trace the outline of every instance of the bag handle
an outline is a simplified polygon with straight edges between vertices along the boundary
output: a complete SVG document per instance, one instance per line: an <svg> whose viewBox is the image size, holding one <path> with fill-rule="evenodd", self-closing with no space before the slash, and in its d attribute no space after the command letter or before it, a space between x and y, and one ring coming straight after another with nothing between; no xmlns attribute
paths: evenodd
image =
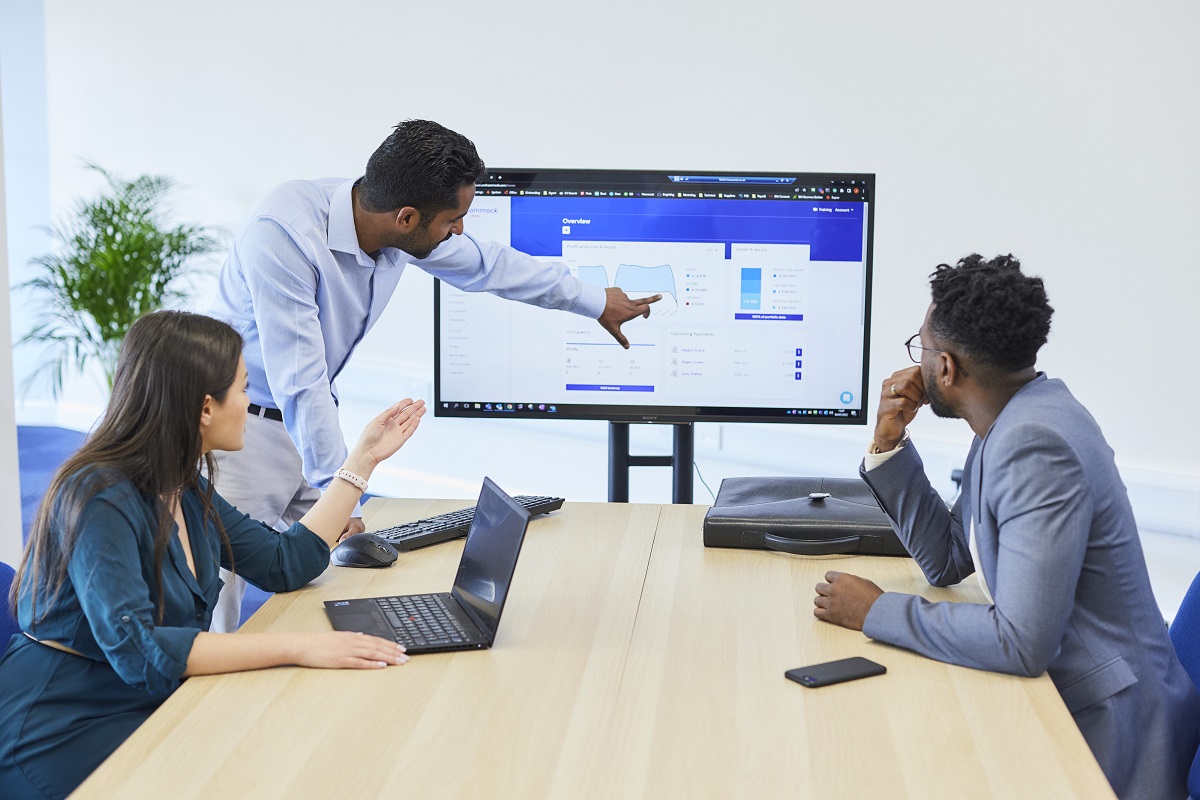
<svg viewBox="0 0 1200 800"><path fill-rule="evenodd" d="M763 539L764 547L771 550L799 555L832 555L852 552L858 548L861 539L860 535L855 535L825 540L801 540L778 536L771 534L764 534Z"/></svg>

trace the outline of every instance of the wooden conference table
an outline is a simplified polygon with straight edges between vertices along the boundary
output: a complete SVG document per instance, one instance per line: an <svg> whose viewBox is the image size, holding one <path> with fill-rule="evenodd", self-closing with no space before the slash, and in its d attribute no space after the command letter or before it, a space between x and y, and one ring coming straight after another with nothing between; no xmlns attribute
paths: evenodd
<svg viewBox="0 0 1200 800"><path fill-rule="evenodd" d="M559 798L717 797L1104 798L1113 794L1049 679L1022 679L949 666L867 640L862 634L817 621L811 614L814 585L828 568L857 572L891 590L919 593L932 600L980 600L973 579L954 589L930 588L908 558L800 557L765 552L705 549L700 538L704 506L567 503L559 512L532 521L493 650L417 656L403 667L357 672L286 668L191 679L72 795L78 798L338 798L417 797ZM395 567L379 570L331 568L304 590L273 597L242 629L248 631L329 631L322 600L449 590L461 551L461 540L402 555ZM782 677L785 669L859 654L886 665L886 675L810 691ZM375 529L470 503L375 499L366 506L366 524Z"/></svg>

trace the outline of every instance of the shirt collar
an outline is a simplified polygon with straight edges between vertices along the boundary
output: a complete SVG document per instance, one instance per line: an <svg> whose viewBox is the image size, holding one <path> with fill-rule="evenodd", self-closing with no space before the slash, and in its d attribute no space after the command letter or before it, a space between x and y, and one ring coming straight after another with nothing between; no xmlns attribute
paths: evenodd
<svg viewBox="0 0 1200 800"><path fill-rule="evenodd" d="M349 180L337 187L331 197L328 222L328 245L331 250L345 253L354 256L363 266L374 266L374 261L360 248L354 222L352 192L356 180Z"/></svg>

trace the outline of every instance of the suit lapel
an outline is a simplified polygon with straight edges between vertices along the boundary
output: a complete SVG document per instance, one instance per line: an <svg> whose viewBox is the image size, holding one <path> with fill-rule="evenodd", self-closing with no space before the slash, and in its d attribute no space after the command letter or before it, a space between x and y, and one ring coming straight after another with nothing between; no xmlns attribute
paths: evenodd
<svg viewBox="0 0 1200 800"><path fill-rule="evenodd" d="M983 577L985 584L990 587L994 582L994 562L985 567L984 552L992 552L990 531L985 533L982 513L985 503L982 491L984 472L984 457L986 437L978 444L968 478L972 490L968 506L969 518L965 523L974 528L975 542L975 550L978 556L978 561L975 565L976 569ZM970 528L966 533L970 537Z"/></svg>

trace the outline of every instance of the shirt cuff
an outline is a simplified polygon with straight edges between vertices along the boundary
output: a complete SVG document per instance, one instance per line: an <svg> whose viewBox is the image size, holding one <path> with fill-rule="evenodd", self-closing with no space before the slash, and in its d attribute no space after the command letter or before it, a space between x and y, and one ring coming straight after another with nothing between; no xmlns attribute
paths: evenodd
<svg viewBox="0 0 1200 800"><path fill-rule="evenodd" d="M881 465L893 457L908 443L909 436L907 429L899 442L892 450L882 453L872 453L874 442L868 445L867 452L864 458L863 467L864 471L868 472Z"/></svg>
<svg viewBox="0 0 1200 800"><path fill-rule="evenodd" d="M605 289L592 284L580 281L581 285L580 297L570 311L574 313L594 319L598 319L602 315L607 304L607 294Z"/></svg>
<svg viewBox="0 0 1200 800"><path fill-rule="evenodd" d="M120 664L114 664L118 674L128 684L135 687L142 687L155 697L164 697L176 689L181 683L195 638L201 632L199 628L183 627L148 627L131 611L124 611L119 614L118 631L124 635L141 658L124 658ZM135 673L139 665L142 669L140 674Z"/></svg>

